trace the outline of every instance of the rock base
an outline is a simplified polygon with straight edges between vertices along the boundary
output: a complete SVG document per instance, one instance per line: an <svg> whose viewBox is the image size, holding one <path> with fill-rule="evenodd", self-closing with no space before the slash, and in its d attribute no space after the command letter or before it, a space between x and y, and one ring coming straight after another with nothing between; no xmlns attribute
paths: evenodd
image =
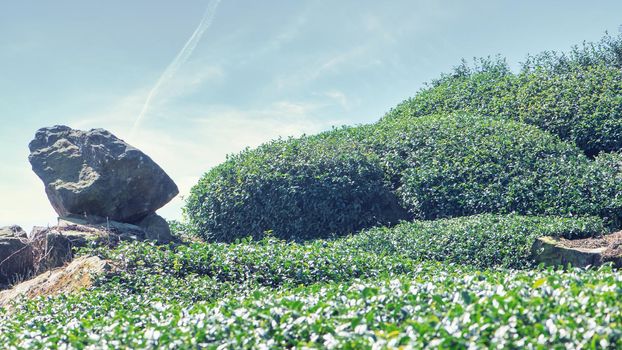
<svg viewBox="0 0 622 350"><path fill-rule="evenodd" d="M66 266L43 273L32 279L16 285L14 288L0 292L0 307L7 307L12 301L17 300L22 297L30 298L34 298L38 296L47 296L56 295L62 293L72 293L91 286L95 276L112 270L112 266L106 261L94 256L82 257L76 259Z"/></svg>
<svg viewBox="0 0 622 350"><path fill-rule="evenodd" d="M63 265L73 259L73 248L91 245L114 246L121 241L151 240L162 244L176 241L170 233L168 223L162 218L154 214L141 221L141 226L107 220L96 217L85 217L71 216L59 218L57 226L51 227L35 227L28 236L21 228L14 226L0 229L0 290L8 287L37 274Z"/></svg>
<svg viewBox="0 0 622 350"><path fill-rule="evenodd" d="M581 267L598 266L608 263L612 263L614 267L622 268L622 231L600 237L583 239L571 240L561 238L547 237L541 237L536 240L532 248L532 254L536 263L541 263L548 266L565 266L570 265L574 267Z"/></svg>

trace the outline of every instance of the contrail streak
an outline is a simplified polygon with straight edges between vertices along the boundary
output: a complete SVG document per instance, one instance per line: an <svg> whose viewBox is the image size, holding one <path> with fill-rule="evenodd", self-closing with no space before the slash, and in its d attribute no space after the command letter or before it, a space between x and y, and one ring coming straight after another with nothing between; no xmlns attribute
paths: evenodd
<svg viewBox="0 0 622 350"><path fill-rule="evenodd" d="M222 0L211 0L208 5L203 17L201 21L182 49L169 65L163 72L160 77L150 91L147 97L140 113L135 120L130 134L133 136L146 114L148 110L152 100L157 93L161 86L173 77L181 66L187 61L197 46L201 38L212 22L217 7Z"/></svg>

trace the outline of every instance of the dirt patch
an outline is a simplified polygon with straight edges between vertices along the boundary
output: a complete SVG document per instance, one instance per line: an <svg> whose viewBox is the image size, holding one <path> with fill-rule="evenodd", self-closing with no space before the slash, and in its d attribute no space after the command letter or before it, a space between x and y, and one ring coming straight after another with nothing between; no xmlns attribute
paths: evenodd
<svg viewBox="0 0 622 350"><path fill-rule="evenodd" d="M67 265L59 268L48 271L28 280L16 285L11 289L0 292L0 307L5 307L9 305L11 301L16 300L23 296L30 298L34 298L38 296L49 296L64 293L74 293L91 286L95 276L111 271L112 267L109 262L94 256L84 256L76 259Z"/></svg>
<svg viewBox="0 0 622 350"><path fill-rule="evenodd" d="M559 241L565 246L571 248L589 249L606 248L602 254L603 259L607 259L616 258L622 256L622 230L614 233L596 237L581 239L565 239L561 238Z"/></svg>

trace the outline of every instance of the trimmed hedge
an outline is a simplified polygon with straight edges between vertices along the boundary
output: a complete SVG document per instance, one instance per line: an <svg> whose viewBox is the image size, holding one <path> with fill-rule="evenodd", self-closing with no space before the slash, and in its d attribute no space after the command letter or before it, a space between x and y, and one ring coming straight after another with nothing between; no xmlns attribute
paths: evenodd
<svg viewBox="0 0 622 350"><path fill-rule="evenodd" d="M409 218L431 219L487 213L518 213L528 215L598 215L617 227L622 223L620 167L597 154L622 149L622 38L605 37L600 43L575 48L568 54L545 53L528 58L519 74L513 74L503 59L481 59L472 68L463 62L452 74L443 76L411 99L400 104L376 124L335 130L317 136L275 141L232 157L206 174L192 190L185 212L193 230L209 240L229 242L245 236L262 237L267 230L280 238L299 240L341 235L376 225L390 225Z"/></svg>
<svg viewBox="0 0 622 350"><path fill-rule="evenodd" d="M383 120L377 124L338 129L315 136L273 142L235 156L206 174L194 188L185 208L192 228L207 240L228 242L247 236L260 238L269 230L278 238L297 240L320 238L349 233L373 226L395 224L401 219L433 219L466 216L484 213L516 213L526 215L599 216L617 228L621 224L622 211L620 157L616 154L602 155L591 161L575 146L533 126L509 120L464 114L453 114Z"/></svg>
<svg viewBox="0 0 622 350"><path fill-rule="evenodd" d="M496 117L503 116L535 125L575 144L591 157L601 152L622 150L622 36L613 38L606 35L599 43L586 43L581 47L575 47L567 55L548 52L529 57L518 74L513 74L503 59L484 59L477 61L475 67L470 67L464 62L449 75L445 75L410 99L403 102L383 117L389 119L464 111Z"/></svg>
<svg viewBox="0 0 622 350"><path fill-rule="evenodd" d="M518 213L528 215L601 215L604 206L601 188L606 170L598 172L587 157L575 147L533 126L508 120L461 114L385 120L376 125L369 137L368 143L381 157L402 204L417 218L428 219L464 216L482 213Z"/></svg>
<svg viewBox="0 0 622 350"><path fill-rule="evenodd" d="M205 283L244 287L290 287L330 282L342 282L358 278L369 278L385 275L410 273L418 269L420 264L429 260L480 268L526 268L534 265L530 250L537 237L546 236L572 238L596 236L606 232L601 219L591 217L571 218L484 214L468 217L430 221L404 222L392 228L373 228L348 237L299 243L268 238L259 241L243 240L233 244L213 243L196 243L156 249L152 243L126 243L113 250L98 248L90 252L118 262L124 273L112 276L112 282L108 286L128 288L135 292L145 293L162 287L160 283L153 283L155 278L187 280L190 285L203 278ZM207 288L204 301L218 296L212 288Z"/></svg>
<svg viewBox="0 0 622 350"><path fill-rule="evenodd" d="M248 235L258 239L267 231L279 238L298 240L327 237L354 232L367 227L396 223L406 216L387 182L382 168L377 157L362 150L357 143L326 134L318 136L274 141L231 157L227 161L208 172L192 190L185 209L185 213L191 224L206 240L230 242Z"/></svg>
<svg viewBox="0 0 622 350"><path fill-rule="evenodd" d="M405 222L391 228L375 228L362 232L344 243L351 250L354 246L364 251L391 256L404 256L417 261L433 260L464 265L474 266L478 268L503 267L510 268L525 268L533 265L531 249L536 238L546 236L572 238L587 238L607 232L601 219L592 217L576 218L544 217L534 217L515 215L502 215L484 214L468 217L427 221Z"/></svg>

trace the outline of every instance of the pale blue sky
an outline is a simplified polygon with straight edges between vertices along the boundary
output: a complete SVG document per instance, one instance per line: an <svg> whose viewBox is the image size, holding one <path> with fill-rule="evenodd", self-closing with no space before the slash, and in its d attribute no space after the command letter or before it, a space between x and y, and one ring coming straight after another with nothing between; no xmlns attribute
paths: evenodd
<svg viewBox="0 0 622 350"><path fill-rule="evenodd" d="M398 103L414 93L426 82L451 69L460 59L502 54L514 68L527 54L547 50L564 50L584 40L597 41L605 32L616 33L622 21L622 1L377 1L281 0L277 1L221 0L212 22L189 59L162 85L136 134L130 132L150 89L192 35L210 0L100 0L4 0L0 5L0 150L0 225L17 224L25 226L53 224L56 218L43 192L43 186L30 169L27 146L37 128L61 123L77 128L105 127L150 155L175 179L184 195L203 173L224 159L225 155L276 137L318 132L336 125L373 122ZM182 201L178 198L159 212L167 218L179 218Z"/></svg>

